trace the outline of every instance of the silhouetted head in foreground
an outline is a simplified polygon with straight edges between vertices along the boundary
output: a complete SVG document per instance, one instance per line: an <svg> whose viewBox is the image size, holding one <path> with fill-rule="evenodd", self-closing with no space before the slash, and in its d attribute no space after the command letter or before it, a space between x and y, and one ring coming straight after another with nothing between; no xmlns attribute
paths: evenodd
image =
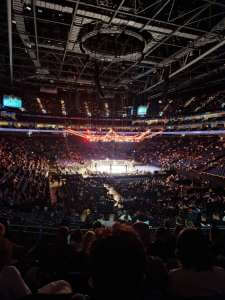
<svg viewBox="0 0 225 300"><path fill-rule="evenodd" d="M120 225L121 227L116 226L111 233L107 231L107 235L100 238L93 243L90 254L91 266L91 272L95 296L99 299L107 298L114 299L137 299L139 296L144 277L146 264L146 259L143 246L133 230L127 226Z"/></svg>
<svg viewBox="0 0 225 300"><path fill-rule="evenodd" d="M185 229L178 235L177 244L177 254L184 268L191 269L198 271L202 271L209 270L212 266L212 260L208 241L204 236L200 230L194 229Z"/></svg>

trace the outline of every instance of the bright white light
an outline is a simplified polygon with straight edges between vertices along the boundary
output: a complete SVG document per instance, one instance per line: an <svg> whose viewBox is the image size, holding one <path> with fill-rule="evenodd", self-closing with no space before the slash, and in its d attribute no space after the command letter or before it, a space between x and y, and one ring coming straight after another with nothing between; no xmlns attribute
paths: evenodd
<svg viewBox="0 0 225 300"><path fill-rule="evenodd" d="M44 108L40 99L41 98L37 98L37 101L39 105L40 109L44 115L45 114L48 112L44 109Z"/></svg>
<svg viewBox="0 0 225 300"><path fill-rule="evenodd" d="M126 166L122 165L111 165L111 168L110 165L98 164L97 163L96 171L101 173L114 174L121 174L126 173Z"/></svg>
<svg viewBox="0 0 225 300"><path fill-rule="evenodd" d="M105 173L111 175L119 175L135 173L142 174L148 173L152 173L152 174L156 171L160 171L160 168L155 166L147 165L142 166L144 165L138 166L140 165L134 165L134 161L114 160L92 160L91 166L90 170L95 173L95 172L100 173Z"/></svg>
<svg viewBox="0 0 225 300"><path fill-rule="evenodd" d="M65 109L65 104L64 100L61 100L61 110L63 115L67 115L66 108Z"/></svg>
<svg viewBox="0 0 225 300"><path fill-rule="evenodd" d="M96 167L97 172L104 173L110 173L110 166L108 165L97 165L97 169Z"/></svg>
<svg viewBox="0 0 225 300"><path fill-rule="evenodd" d="M148 106L146 106L142 105L138 107L137 111L137 115L140 116L145 116L147 113Z"/></svg>
<svg viewBox="0 0 225 300"><path fill-rule="evenodd" d="M114 165L116 166L112 166L111 171L112 174L119 174L126 173L126 166L122 165Z"/></svg>

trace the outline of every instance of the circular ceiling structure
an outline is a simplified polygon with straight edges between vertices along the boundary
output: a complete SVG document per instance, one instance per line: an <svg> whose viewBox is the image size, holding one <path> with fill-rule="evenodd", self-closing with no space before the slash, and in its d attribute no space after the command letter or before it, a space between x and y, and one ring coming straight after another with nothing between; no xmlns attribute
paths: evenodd
<svg viewBox="0 0 225 300"><path fill-rule="evenodd" d="M102 60L115 61L135 61L140 59L145 48L147 42L145 37L141 34L130 29L123 29L116 26L107 27L107 25L99 27L95 24L88 24L84 30L80 34L80 48L82 52L96 59ZM149 41L150 33L148 39Z"/></svg>

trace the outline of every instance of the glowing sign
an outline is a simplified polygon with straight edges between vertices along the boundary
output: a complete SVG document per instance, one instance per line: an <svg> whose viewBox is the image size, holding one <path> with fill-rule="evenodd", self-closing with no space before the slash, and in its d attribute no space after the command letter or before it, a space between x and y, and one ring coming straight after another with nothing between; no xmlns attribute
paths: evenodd
<svg viewBox="0 0 225 300"><path fill-rule="evenodd" d="M23 107L22 106L22 100L19 98L11 96L3 96L3 107L19 108Z"/></svg>
<svg viewBox="0 0 225 300"><path fill-rule="evenodd" d="M137 111L137 115L142 117L145 116L146 116L147 112L148 106L147 106L142 105L138 107Z"/></svg>

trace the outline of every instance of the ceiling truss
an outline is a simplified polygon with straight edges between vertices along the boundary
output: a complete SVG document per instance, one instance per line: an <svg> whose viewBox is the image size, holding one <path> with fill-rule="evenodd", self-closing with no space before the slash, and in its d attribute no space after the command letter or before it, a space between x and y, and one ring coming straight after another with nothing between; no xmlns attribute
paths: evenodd
<svg viewBox="0 0 225 300"><path fill-rule="evenodd" d="M8 44L3 42L2 50L0 54L0 65L5 71L4 76L9 75L10 82L15 85L22 83L35 86L52 83L56 84L66 83L71 88L81 87L83 82L96 90L95 65L98 64L99 75L98 73L99 84L103 87L120 89L138 94L148 93L152 95L159 92L160 87L168 79L172 82L181 76L183 81L186 73L188 78L196 76L194 64L201 64L197 71L204 74L205 70L204 64L206 56L210 61L210 70L216 68L225 57L221 56L220 60L212 60L213 54L217 55L219 50L223 51L225 44L224 40L225 28L225 4L221 1L199 0L196 6L186 4L182 7L179 0L155 0L150 5L148 1L142 1L142 6L135 5L131 6L132 1L127 0L115 1L115 6L103 5L100 1L76 0L65 0L58 2L54 0L45 1L41 0L7 0L6 15L0 13L0 24L3 28L2 35L7 34ZM137 60L108 60L103 56L102 60L96 59L83 52L80 43L80 35L84 27L90 24L102 24L108 28L116 27L125 30L129 28L140 34L149 33L153 37L146 42L142 57ZM52 28L52 32L48 32L48 26ZM169 72L168 77L164 77L165 72ZM28 6L31 10L29 13ZM22 74L19 78L18 74Z"/></svg>

